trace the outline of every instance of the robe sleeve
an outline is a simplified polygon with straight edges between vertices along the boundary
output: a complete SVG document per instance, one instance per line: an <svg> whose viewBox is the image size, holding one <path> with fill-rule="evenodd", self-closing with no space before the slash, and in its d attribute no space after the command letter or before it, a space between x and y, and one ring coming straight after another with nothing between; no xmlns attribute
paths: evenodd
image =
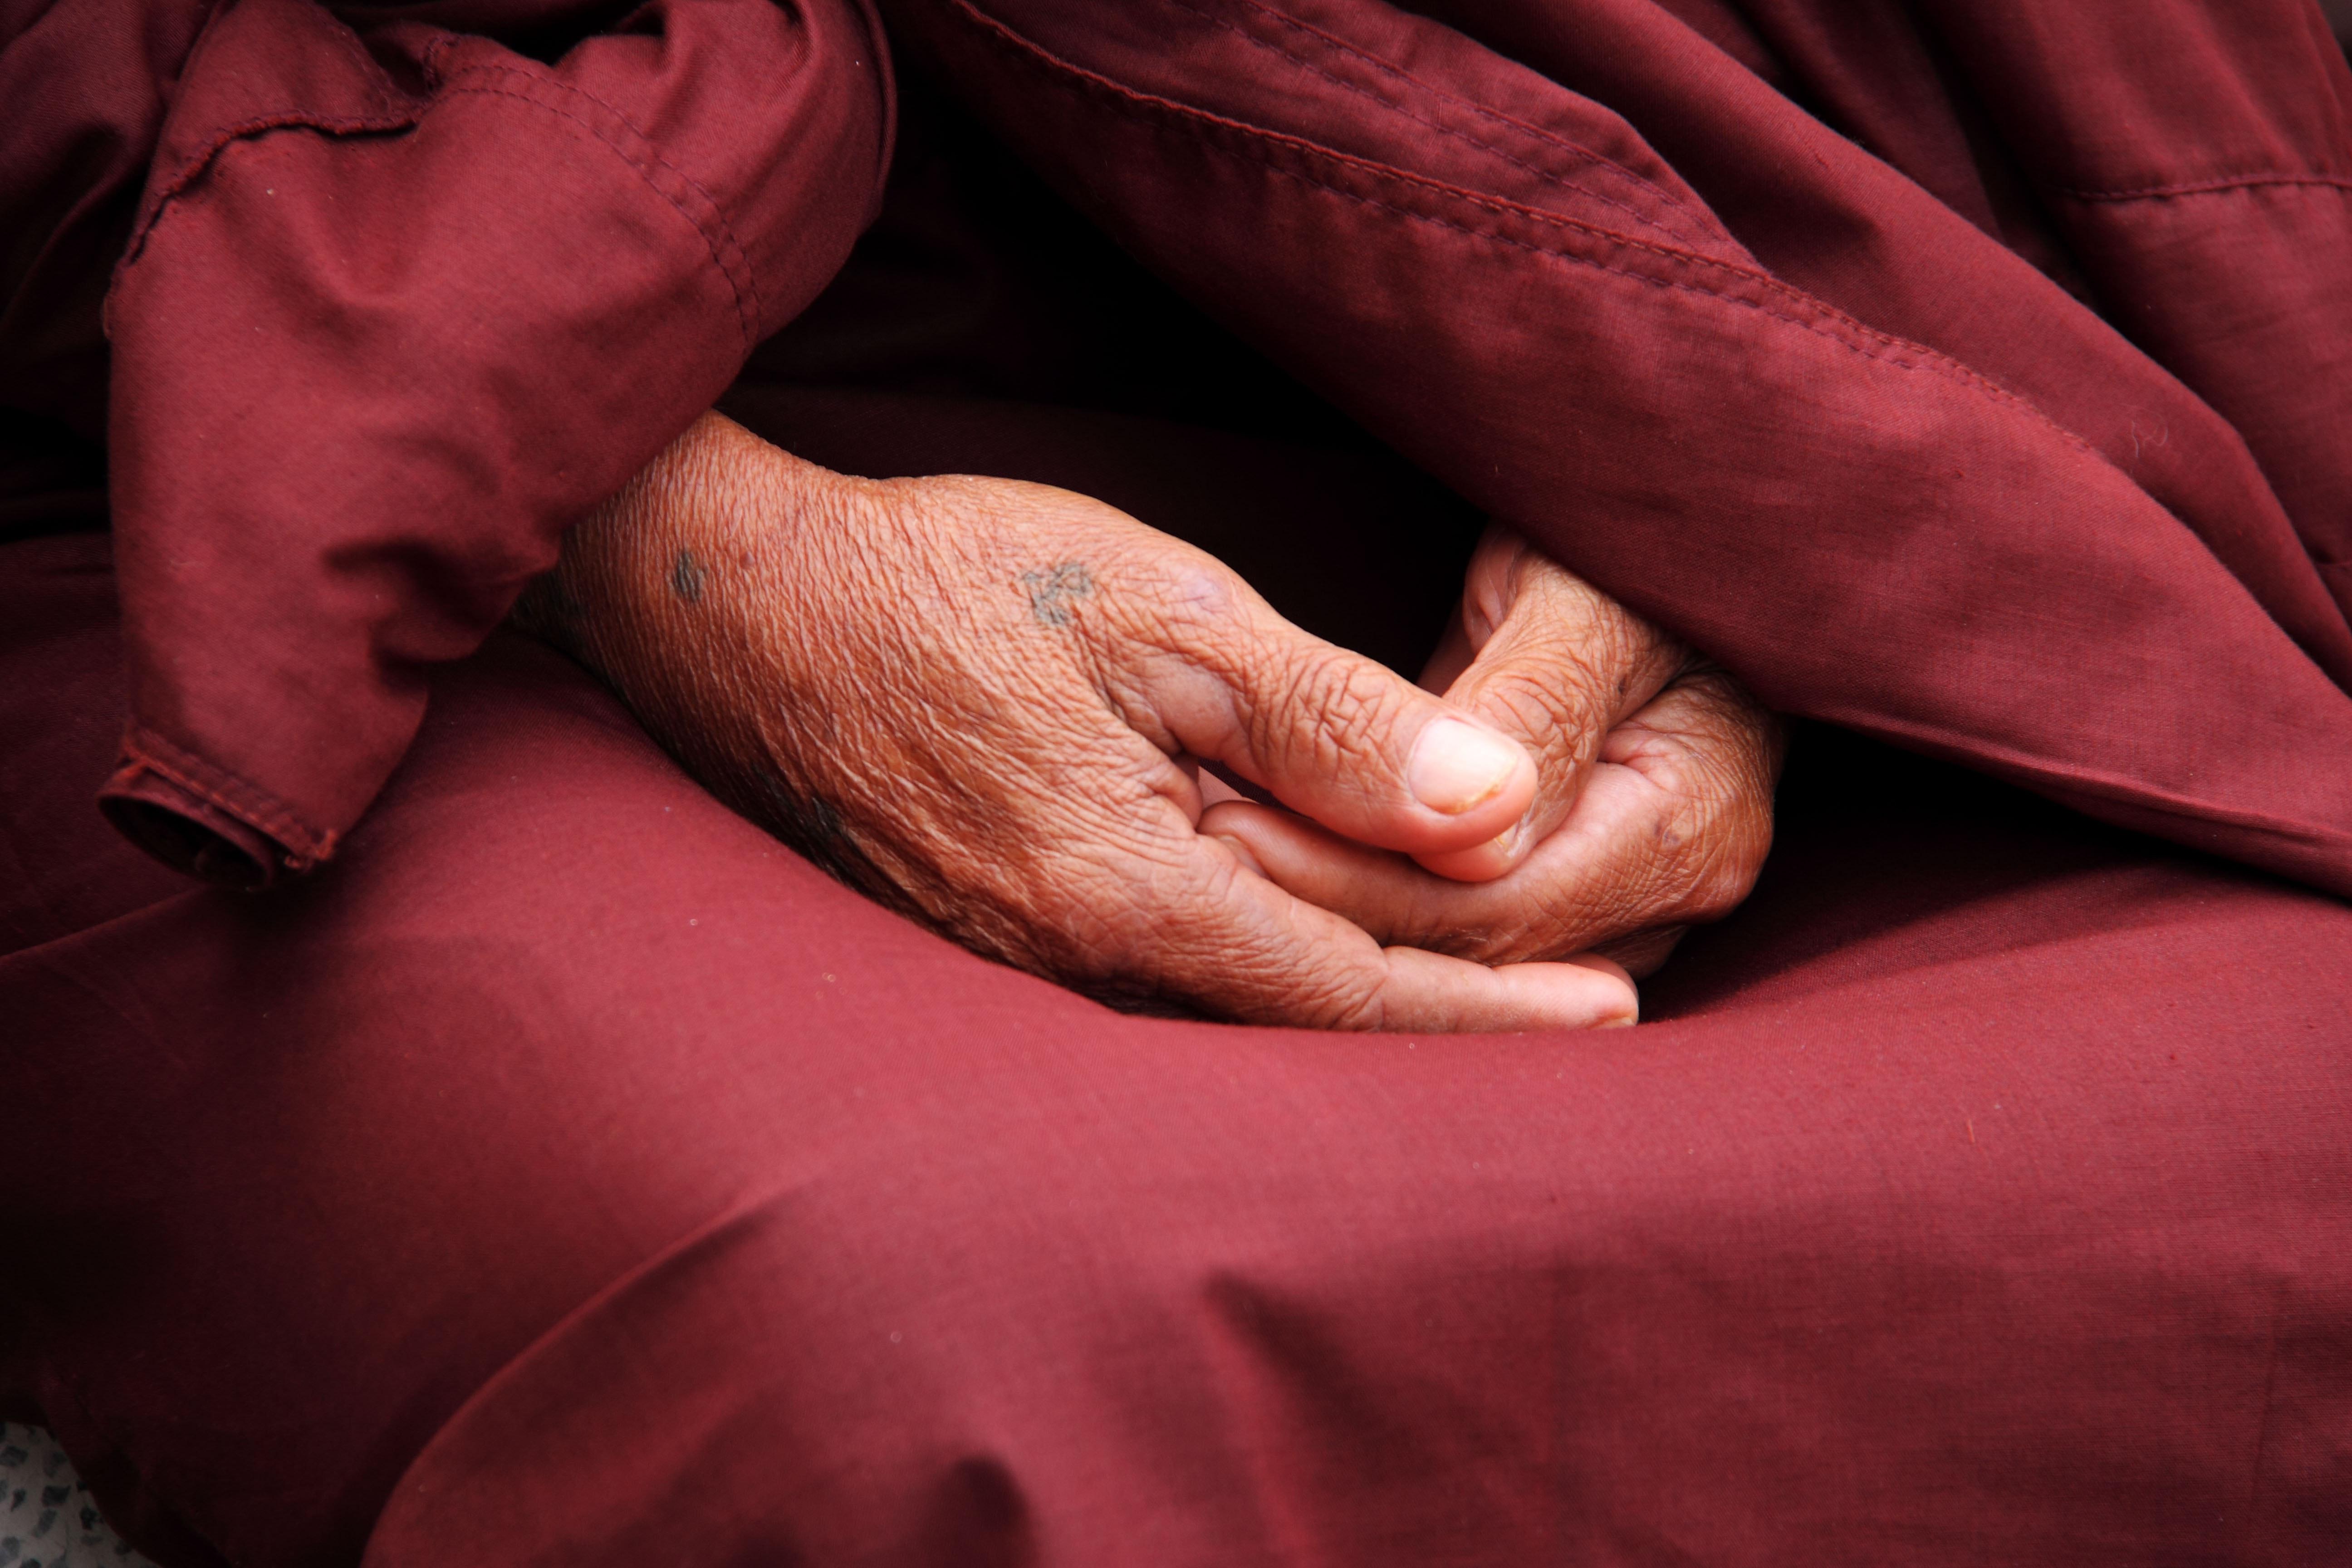
<svg viewBox="0 0 2352 1568"><path fill-rule="evenodd" d="M2011 60L2040 64L2053 95L2078 71L2096 83L2058 127L2102 124L2104 106L2135 110L2117 153L2066 165L2067 177L2163 188L2207 184L2217 147L2278 161L2219 169L2264 184L2103 220L2095 271L2147 348L2001 241L1994 204L1957 193L1976 221L1800 104L1675 13L1717 9L1732 45L1740 16L1820 22L1920 146L1969 147L1969 119L1923 96L1941 68L1901 7L1720 5L1624 0L885 0L902 58L935 61L979 118L1144 265L1412 461L1605 591L1725 664L1769 706L1992 773L2098 817L2352 896L2352 624L2329 584L2352 447L2336 398L2352 347L2341 240L2352 79L2319 51L2308 0L2242 0L2225 28L2200 0L2020 0L1991 8L2013 23ZM2258 426L2264 455L2171 366ZM2291 426L2264 414L2300 386L2315 402ZM2300 532L2280 489L2311 510Z"/></svg>
<svg viewBox="0 0 2352 1568"><path fill-rule="evenodd" d="M110 297L111 502L130 667L131 710L121 762L100 801L116 826L165 860L214 879L257 886L327 859L396 766L423 717L428 670L477 647L530 578L553 564L563 528L621 484L719 395L756 342L797 313L838 268L877 201L891 119L877 26L856 0L652 0L597 32L541 0L332 10L307 0L225 0L183 68Z"/></svg>

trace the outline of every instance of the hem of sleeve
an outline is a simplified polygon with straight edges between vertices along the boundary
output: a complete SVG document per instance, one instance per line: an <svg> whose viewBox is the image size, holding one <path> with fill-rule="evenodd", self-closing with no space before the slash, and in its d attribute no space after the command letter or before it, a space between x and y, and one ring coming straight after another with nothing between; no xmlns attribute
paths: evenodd
<svg viewBox="0 0 2352 1568"><path fill-rule="evenodd" d="M99 806L112 826L135 846L173 869L211 883L252 889L269 887L284 874L302 874L332 855L337 835L310 828L286 805L243 780L197 758L140 725L126 733L116 772L100 791Z"/></svg>

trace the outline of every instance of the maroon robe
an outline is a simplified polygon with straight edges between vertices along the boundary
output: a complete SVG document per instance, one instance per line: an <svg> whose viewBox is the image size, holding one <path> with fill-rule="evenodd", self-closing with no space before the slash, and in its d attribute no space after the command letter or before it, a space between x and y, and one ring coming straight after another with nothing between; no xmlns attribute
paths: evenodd
<svg viewBox="0 0 2352 1568"><path fill-rule="evenodd" d="M871 472L974 468L1060 480L1235 551L1285 531L1345 563L1320 582L1272 549L1302 618L1398 645L1462 519L1289 380L1809 719L1758 897L1675 961L1633 1038L1341 1038L1127 1017L962 952L845 891L709 801L573 666L489 629L571 520L680 429L833 275L873 206L892 112L872 22L848 5L676 0L633 14L531 5L116 4L0 13L5 460L0 582L0 1135L31 1194L0 1221L0 1372L68 1442L126 1524L186 1562L977 1561L2326 1562L2352 1530L2352 77L2308 5L1464 0L1407 14L1364 0L908 0L885 8L906 58L1244 349L1103 255L1080 289L1038 289L1051 204L978 165L908 161L899 206L823 303L759 356L729 406L811 458ZM131 850L89 806L107 775L109 811L149 851L261 895L195 888Z"/></svg>

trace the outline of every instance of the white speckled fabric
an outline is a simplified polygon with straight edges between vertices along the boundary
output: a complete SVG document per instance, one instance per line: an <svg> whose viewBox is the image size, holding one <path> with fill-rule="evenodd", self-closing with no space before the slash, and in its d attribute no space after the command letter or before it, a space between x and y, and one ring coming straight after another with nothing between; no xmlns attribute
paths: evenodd
<svg viewBox="0 0 2352 1568"><path fill-rule="evenodd" d="M86 1484L82 1483L55 1439L42 1428L0 1423L0 1568L154 1568L151 1562L126 1544L100 1519Z"/></svg>

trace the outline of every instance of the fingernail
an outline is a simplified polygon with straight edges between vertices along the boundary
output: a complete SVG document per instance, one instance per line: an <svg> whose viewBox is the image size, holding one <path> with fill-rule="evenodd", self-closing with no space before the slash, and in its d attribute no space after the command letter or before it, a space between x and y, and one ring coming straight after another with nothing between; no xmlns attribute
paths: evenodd
<svg viewBox="0 0 2352 1568"><path fill-rule="evenodd" d="M1459 720L1443 717L1426 724L1419 736L1408 769L1408 784L1416 799L1430 809L1450 816L1463 814L1488 800L1507 786L1524 759L1521 751L1507 739Z"/></svg>

